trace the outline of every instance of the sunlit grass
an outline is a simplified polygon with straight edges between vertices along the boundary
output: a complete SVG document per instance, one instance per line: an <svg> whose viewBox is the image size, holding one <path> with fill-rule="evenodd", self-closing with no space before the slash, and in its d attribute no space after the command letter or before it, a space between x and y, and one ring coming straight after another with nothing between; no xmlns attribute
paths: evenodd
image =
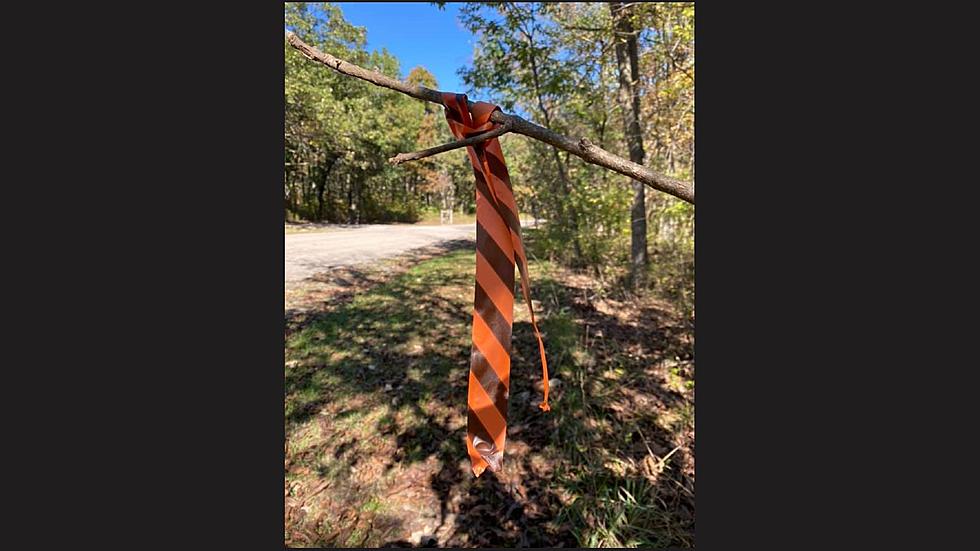
<svg viewBox="0 0 980 551"><path fill-rule="evenodd" d="M364 480L361 469L370 468L371 459L395 457L395 469L428 461L455 466L466 454L457 438L465 429L465 391L470 341L474 251L464 250L426 261L381 285L356 294L350 302L325 312L289 337L286 343L286 386L287 456L307 475L287 474L287 481L315 486L320 480L330 483L324 494L363 515L391 514L385 494L399 471L383 471ZM684 514L678 496L677 460L683 452L673 443L694 425L694 403L683 397L693 388L693 368L684 369L661 358L631 357L624 347L636 345L631 328L606 329L606 336L586 342L584 324L562 271L549 261L535 260L531 268L534 299L540 302L539 323L545 338L553 378L561 380L548 417L534 417L554 424L554 434L534 441L528 460L534 469L547 468L549 476L536 483L559 500L541 529L569 529L580 546L598 547L693 546L693 511ZM334 510L322 523L331 530L348 529L334 545L378 545L385 543L363 525L354 525ZM515 342L534 343L520 294L515 307ZM652 393L651 366L660 366L662 391L678 393L678 398L662 403ZM656 439L664 450L648 451ZM523 353L536 352L531 344Z"/></svg>

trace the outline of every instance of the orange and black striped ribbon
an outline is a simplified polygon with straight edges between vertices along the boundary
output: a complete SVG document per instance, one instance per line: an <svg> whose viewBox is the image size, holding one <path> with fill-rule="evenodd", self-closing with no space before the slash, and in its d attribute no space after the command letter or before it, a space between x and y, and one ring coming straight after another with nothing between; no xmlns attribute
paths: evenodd
<svg viewBox="0 0 980 551"><path fill-rule="evenodd" d="M511 341L513 320L515 260L521 274L521 288L529 310L541 357L544 399L538 407L548 412L548 373L543 341L537 326L531 301L526 256L522 243L520 222L509 176L498 139L493 138L466 148L476 179L477 231L477 253L471 360L468 390L467 447L474 475L480 476L486 468L496 471L501 468L505 443L510 379ZM458 140L492 130L496 125L488 119L497 106L481 101L468 106L465 94L444 93L443 100L450 129Z"/></svg>

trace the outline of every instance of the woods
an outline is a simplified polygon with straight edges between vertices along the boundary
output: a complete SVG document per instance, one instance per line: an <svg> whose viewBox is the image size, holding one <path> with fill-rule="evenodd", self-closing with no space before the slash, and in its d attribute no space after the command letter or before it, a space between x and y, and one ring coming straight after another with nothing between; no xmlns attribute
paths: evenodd
<svg viewBox="0 0 980 551"><path fill-rule="evenodd" d="M302 220L351 223L386 222L415 222L422 209L448 203L459 210L467 205L455 204L455 197L464 197L472 188L461 174L466 165L439 160L397 170L385 161L396 151L412 149L422 141L450 139L435 111L420 102L332 72L312 64L285 43L286 74L285 89L285 176L284 205L287 220ZM344 56L351 61L397 77L401 69L398 60L387 52L367 53L365 31L347 23L335 5L286 4L286 26L318 47ZM412 82L436 85L431 74L419 66L407 75ZM464 189L450 189L451 185L468 186Z"/></svg>
<svg viewBox="0 0 980 551"><path fill-rule="evenodd" d="M639 289L659 283L681 295L694 292L677 286L693 272L694 74L693 4L633 3L468 3L460 5L459 22L475 36L472 66L459 68L470 98L497 103L519 128L501 136L521 212L546 221L541 234L551 257L603 277L609 274ZM325 68L310 61L286 41L286 162L284 200L287 219L352 223L417 221L426 211L451 208L462 214L474 212L473 177L462 152L452 151L394 165L387 159L452 141L438 106ZM440 85L423 66L405 71L388 51L366 51L366 30L349 24L334 4L286 4L286 26L299 40L328 56L431 92ZM581 160L588 148L630 160L656 176L607 169ZM674 192L689 203L650 187L652 181Z"/></svg>

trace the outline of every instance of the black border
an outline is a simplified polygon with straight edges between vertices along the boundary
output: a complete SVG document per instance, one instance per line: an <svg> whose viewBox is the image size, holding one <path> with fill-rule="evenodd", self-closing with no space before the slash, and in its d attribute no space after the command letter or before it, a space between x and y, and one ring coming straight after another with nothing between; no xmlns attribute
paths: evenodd
<svg viewBox="0 0 980 551"><path fill-rule="evenodd" d="M51 466L71 473L71 532L113 542L272 548L282 545L283 359L283 252L281 204L283 37L280 3L213 5L66 9L45 33L24 38L46 84L29 83L46 102L73 100L78 118L47 126L26 121L64 154L43 157L73 200L63 205L72 261L52 263L65 305L50 311L71 313L62 360L52 362L71 387L59 404L57 426L68 425L52 445L54 462L34 453L32 472ZM697 173L701 182L696 234L698 440L697 545L707 549L809 540L837 544L836 530L869 506L856 498L866 463L839 462L862 445L868 430L852 408L874 397L847 388L866 381L840 346L871 323L861 317L862 295L874 281L856 287L839 273L865 267L868 241L854 242L880 213L852 206L867 198L831 154L833 149L858 143L845 127L826 125L841 105L828 82L853 89L863 65L849 66L856 46L841 37L841 25L854 30L855 13L812 6L715 4L697 7ZM78 166L94 160L97 169L78 186Z"/></svg>

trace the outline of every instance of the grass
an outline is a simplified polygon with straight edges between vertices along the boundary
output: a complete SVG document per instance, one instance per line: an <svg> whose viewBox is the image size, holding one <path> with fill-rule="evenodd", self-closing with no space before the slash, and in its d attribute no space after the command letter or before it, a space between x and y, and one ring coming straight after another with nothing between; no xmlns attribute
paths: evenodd
<svg viewBox="0 0 980 551"><path fill-rule="evenodd" d="M284 231L287 235L291 234L336 231L336 225L324 223L308 222L287 222L284 227Z"/></svg>
<svg viewBox="0 0 980 551"><path fill-rule="evenodd" d="M442 224L439 210L429 211L423 211L421 219L416 223L422 225L438 225ZM452 223L455 224L474 224L476 220L475 212L473 213L454 212Z"/></svg>
<svg viewBox="0 0 980 551"><path fill-rule="evenodd" d="M538 412L540 368L526 307L516 303L507 451L503 470L475 479L469 471L464 441L474 258L473 250L462 250L420 263L387 282L355 294L350 301L327 307L287 337L285 373L287 544L293 546L376 546L404 542L411 533L434 532L441 546L539 546L638 547L693 546L694 518L693 491L693 336L679 309L655 298L626 303L601 294L587 276L569 273L546 261L531 261L532 290L554 380L551 413ZM533 250L533 231L529 231L529 250Z"/></svg>

